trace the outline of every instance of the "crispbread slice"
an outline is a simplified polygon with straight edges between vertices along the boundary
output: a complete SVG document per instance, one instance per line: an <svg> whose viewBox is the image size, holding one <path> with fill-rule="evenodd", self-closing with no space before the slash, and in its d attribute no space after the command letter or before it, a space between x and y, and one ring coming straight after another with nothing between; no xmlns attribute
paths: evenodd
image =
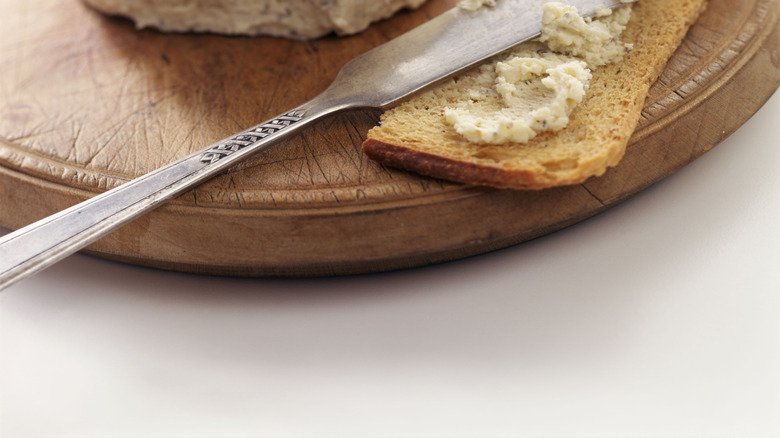
<svg viewBox="0 0 780 438"><path fill-rule="evenodd" d="M620 39L633 45L633 50L620 61L595 70L585 99L571 114L569 123L562 131L544 132L526 143L482 144L470 143L444 120L444 110L450 99L466 94L468 73L444 83L434 90L423 93L384 113L378 126L369 131L363 150L371 158L391 166L442 179L501 188L534 189L581 183L590 177L603 174L608 167L617 165L636 126L649 89L706 5L706 0L641 0L633 6L632 18Z"/></svg>

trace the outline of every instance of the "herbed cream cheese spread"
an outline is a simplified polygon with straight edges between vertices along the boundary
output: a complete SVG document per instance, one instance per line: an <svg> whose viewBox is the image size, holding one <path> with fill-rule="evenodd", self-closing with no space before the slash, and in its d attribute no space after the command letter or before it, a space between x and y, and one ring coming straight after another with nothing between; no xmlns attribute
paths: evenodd
<svg viewBox="0 0 780 438"><path fill-rule="evenodd" d="M575 7L552 1L544 5L540 39L520 45L501 61L479 67L467 98L444 110L445 120L470 142L481 143L527 142L543 131L558 131L568 124L570 114L583 99L589 86L592 69L620 60L632 46L619 41L619 36L623 31L630 17L631 6L624 6L618 9L600 8L593 18L582 18ZM459 5L471 11L494 0L465 0Z"/></svg>
<svg viewBox="0 0 780 438"><path fill-rule="evenodd" d="M462 0L458 5L459 7L470 11L474 11L484 6L495 6L495 0Z"/></svg>
<svg viewBox="0 0 780 438"><path fill-rule="evenodd" d="M270 35L298 39L316 38L334 32L340 35L354 34L367 28L372 22L389 17L402 8L417 8L427 0L82 0L104 13L124 16L133 20L138 28L152 27L167 32L209 32L240 35Z"/></svg>

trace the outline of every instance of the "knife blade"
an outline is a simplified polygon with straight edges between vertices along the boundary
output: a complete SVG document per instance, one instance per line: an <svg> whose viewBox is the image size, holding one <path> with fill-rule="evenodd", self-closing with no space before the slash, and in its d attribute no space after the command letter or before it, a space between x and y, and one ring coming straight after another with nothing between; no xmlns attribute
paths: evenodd
<svg viewBox="0 0 780 438"><path fill-rule="evenodd" d="M191 188L215 176L246 157L281 141L318 119L339 111L369 107L386 108L431 84L462 71L514 46L539 36L542 17L542 2L535 0L498 0L497 5L472 11L455 7L422 25L352 60L344 65L330 86L311 100L287 112L227 138L152 172L0 238L0 289L53 264L139 216ZM575 6L583 16L592 16L599 7L614 8L637 0L561 0L565 4Z"/></svg>

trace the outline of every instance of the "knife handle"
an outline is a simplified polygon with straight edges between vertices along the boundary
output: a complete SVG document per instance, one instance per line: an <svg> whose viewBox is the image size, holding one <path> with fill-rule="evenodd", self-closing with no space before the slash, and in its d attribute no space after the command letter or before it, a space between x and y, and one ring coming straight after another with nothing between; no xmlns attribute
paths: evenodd
<svg viewBox="0 0 780 438"><path fill-rule="evenodd" d="M0 290L21 279L47 267L85 247L105 235L176 196L218 174L245 157L290 136L304 126L325 115L345 107L331 104L318 104L322 99L315 98L302 106L218 142L202 150L39 221L0 238Z"/></svg>

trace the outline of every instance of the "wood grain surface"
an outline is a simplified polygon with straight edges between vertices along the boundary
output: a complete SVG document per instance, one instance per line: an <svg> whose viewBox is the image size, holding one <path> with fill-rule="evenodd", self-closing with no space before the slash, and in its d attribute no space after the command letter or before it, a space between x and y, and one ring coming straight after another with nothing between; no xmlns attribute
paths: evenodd
<svg viewBox="0 0 780 438"><path fill-rule="evenodd" d="M100 256L160 268L212 274L259 276L309 276L384 271L456 259L520 243L585 219L625 199L684 166L719 143L755 113L780 84L780 0L711 0L708 10L695 25L651 92L638 128L619 167L581 185L540 191L506 191L454 184L387 168L366 158L359 147L366 133L379 119L377 111L356 111L330 117L293 139L255 157L93 244L87 251ZM326 88L344 62L452 7L456 0L432 0L418 11L406 11L352 38L328 37L309 42L210 35L172 35L136 30L124 19L104 17L75 0L0 1L0 28L7 29L0 44L0 226L14 229L51 214L301 104Z"/></svg>

